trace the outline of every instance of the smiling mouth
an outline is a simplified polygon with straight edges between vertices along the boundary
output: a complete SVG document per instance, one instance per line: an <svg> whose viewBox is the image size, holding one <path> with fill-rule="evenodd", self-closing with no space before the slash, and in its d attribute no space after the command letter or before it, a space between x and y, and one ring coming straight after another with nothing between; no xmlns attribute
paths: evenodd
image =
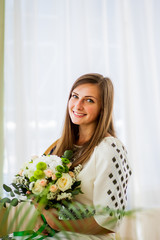
<svg viewBox="0 0 160 240"><path fill-rule="evenodd" d="M80 117L82 117L86 115L87 114L80 113L76 113L78 112L73 111L74 115Z"/></svg>

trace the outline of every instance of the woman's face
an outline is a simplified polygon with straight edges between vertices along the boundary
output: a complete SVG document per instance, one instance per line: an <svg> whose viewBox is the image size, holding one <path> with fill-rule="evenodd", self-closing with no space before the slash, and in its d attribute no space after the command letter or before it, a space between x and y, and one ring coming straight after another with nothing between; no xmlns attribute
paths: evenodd
<svg viewBox="0 0 160 240"><path fill-rule="evenodd" d="M72 122L75 124L82 126L87 126L95 124L99 115L101 106L100 94L100 90L98 86L95 84L85 83L87 84L84 84L80 85L73 90L71 97L69 101L68 108L70 117Z"/></svg>

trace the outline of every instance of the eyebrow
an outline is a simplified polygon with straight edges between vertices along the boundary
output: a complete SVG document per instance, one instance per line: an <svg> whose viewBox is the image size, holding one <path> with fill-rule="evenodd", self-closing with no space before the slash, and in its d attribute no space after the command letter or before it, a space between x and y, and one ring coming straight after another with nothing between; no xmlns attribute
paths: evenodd
<svg viewBox="0 0 160 240"><path fill-rule="evenodd" d="M93 98L97 100L98 99L93 96L84 96L87 97ZM73 94L79 95L79 94L73 91L72 94L75 93Z"/></svg>

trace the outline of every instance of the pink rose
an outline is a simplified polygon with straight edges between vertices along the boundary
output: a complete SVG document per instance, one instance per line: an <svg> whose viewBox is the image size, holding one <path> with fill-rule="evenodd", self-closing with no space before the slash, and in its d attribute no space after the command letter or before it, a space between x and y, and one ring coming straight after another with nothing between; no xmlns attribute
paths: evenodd
<svg viewBox="0 0 160 240"><path fill-rule="evenodd" d="M45 175L49 178L52 177L53 172L52 171L51 169L48 169L44 171Z"/></svg>
<svg viewBox="0 0 160 240"><path fill-rule="evenodd" d="M70 168L72 164L71 162L67 164L67 167Z"/></svg>
<svg viewBox="0 0 160 240"><path fill-rule="evenodd" d="M56 180L57 178L55 174L52 174L52 180Z"/></svg>
<svg viewBox="0 0 160 240"><path fill-rule="evenodd" d="M21 177L24 170L20 170L19 174Z"/></svg>
<svg viewBox="0 0 160 240"><path fill-rule="evenodd" d="M45 187L47 184L47 180L45 179L41 179L39 183L40 183L41 186Z"/></svg>
<svg viewBox="0 0 160 240"><path fill-rule="evenodd" d="M69 171L69 175L73 178L75 176L73 172L71 171Z"/></svg>
<svg viewBox="0 0 160 240"><path fill-rule="evenodd" d="M29 191L27 191L26 194L31 194L31 192Z"/></svg>
<svg viewBox="0 0 160 240"><path fill-rule="evenodd" d="M55 185L51 185L50 190L52 192L56 192L57 190L57 186L54 184Z"/></svg>

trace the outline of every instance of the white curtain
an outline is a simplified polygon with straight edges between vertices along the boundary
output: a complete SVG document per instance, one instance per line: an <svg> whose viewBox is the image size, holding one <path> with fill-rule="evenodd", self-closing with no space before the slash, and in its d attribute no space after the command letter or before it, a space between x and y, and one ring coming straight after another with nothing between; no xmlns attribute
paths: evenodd
<svg viewBox="0 0 160 240"><path fill-rule="evenodd" d="M115 94L114 117L118 136L128 148L129 157L133 172L132 178L129 189L129 207L160 207L160 179L159 175L160 163L160 123L160 85L158 77L160 76L160 1L156 0L59 0L6 0L5 25L5 147L4 174L4 181L9 183L24 161L28 159L31 155L42 154L50 144L60 136L63 123L69 89L76 78L85 73L94 72L100 73L111 78L115 88Z"/></svg>
<svg viewBox="0 0 160 240"><path fill-rule="evenodd" d="M3 174L4 154L4 20L5 4L4 0L1 0L0 3L0 54L1 52L0 57L0 167L1 165L0 172L0 195L2 195Z"/></svg>

